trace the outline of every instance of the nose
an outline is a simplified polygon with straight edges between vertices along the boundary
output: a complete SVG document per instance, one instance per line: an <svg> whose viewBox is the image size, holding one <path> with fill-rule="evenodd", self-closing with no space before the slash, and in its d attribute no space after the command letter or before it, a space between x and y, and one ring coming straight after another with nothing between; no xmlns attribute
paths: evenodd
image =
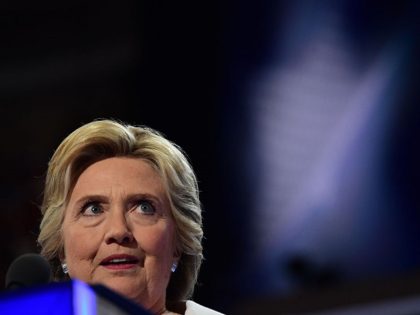
<svg viewBox="0 0 420 315"><path fill-rule="evenodd" d="M106 244L116 243L120 245L126 245L131 243L135 240L131 230L129 223L126 218L124 211L110 211L114 213L108 217L107 230L105 234L105 240Z"/></svg>

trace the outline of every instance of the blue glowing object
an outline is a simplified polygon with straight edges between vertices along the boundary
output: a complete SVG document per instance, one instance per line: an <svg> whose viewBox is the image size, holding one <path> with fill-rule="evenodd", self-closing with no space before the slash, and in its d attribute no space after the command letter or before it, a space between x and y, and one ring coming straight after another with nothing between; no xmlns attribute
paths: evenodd
<svg viewBox="0 0 420 315"><path fill-rule="evenodd" d="M89 286L82 282L78 281L71 281L51 284L28 289L23 289L11 292L7 292L0 295L0 314L5 315L42 315L46 314L59 315L96 315L96 297L94 292Z"/></svg>

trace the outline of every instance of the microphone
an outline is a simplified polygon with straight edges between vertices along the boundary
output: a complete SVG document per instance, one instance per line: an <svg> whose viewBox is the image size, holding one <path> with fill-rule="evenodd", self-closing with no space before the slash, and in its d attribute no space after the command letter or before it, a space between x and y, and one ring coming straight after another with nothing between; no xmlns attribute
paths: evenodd
<svg viewBox="0 0 420 315"><path fill-rule="evenodd" d="M48 262L45 258L38 254L31 253L29 254L25 254L15 259L10 265L6 274L5 288L11 290L22 288L30 287L35 285L48 284L52 279L51 269Z"/></svg>

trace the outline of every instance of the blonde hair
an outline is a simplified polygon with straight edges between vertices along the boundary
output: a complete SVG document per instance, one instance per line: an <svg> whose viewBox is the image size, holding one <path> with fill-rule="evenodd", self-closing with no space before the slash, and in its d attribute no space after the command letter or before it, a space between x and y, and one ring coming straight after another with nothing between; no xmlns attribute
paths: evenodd
<svg viewBox="0 0 420 315"><path fill-rule="evenodd" d="M99 120L84 125L73 132L60 144L49 163L46 179L43 202L41 209L43 217L40 227L38 242L41 247L41 254L49 260L55 272L56 279L66 278L60 271L60 258L63 254L63 238L61 229L64 216L64 210L76 182L78 178L85 169L97 161L112 157L131 157L146 160L160 173L167 188L173 218L176 226L177 248L180 258L176 272L172 274L166 293L168 303L177 302L191 297L197 279L200 266L203 258L201 241L203 236L201 210L197 181L192 168L182 150L176 145L151 128L127 125L111 120Z"/></svg>

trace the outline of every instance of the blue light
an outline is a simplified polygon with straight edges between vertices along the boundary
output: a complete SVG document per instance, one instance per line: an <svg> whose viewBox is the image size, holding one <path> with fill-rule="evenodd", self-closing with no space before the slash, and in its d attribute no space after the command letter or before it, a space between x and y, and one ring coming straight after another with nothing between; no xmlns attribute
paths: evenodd
<svg viewBox="0 0 420 315"><path fill-rule="evenodd" d="M96 297L94 293L90 287L86 284L80 281L75 280L73 283L73 299L74 315L96 315Z"/></svg>
<svg viewBox="0 0 420 315"><path fill-rule="evenodd" d="M53 283L48 285L41 286L4 293L0 295L0 315L42 315L46 314L53 315L96 315L96 299L94 291L86 284L80 281L75 280L70 282Z"/></svg>
<svg viewBox="0 0 420 315"><path fill-rule="evenodd" d="M16 291L3 293L0 297L0 314L5 315L38 315L49 314L53 315L57 314L64 315L72 315L72 282L67 283L59 283L27 289L23 289Z"/></svg>

